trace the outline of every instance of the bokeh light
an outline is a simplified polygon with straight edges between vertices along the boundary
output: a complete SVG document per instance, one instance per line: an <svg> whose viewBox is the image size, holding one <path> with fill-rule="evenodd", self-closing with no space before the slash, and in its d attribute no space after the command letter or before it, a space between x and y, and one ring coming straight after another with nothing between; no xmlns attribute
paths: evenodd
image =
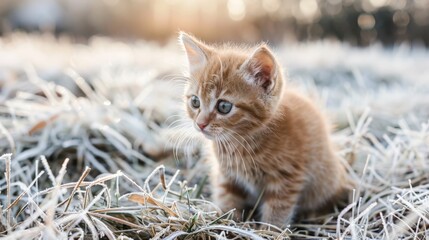
<svg viewBox="0 0 429 240"><path fill-rule="evenodd" d="M335 39L358 45L367 45L379 42L388 45L406 42L422 44L429 46L429 0L266 0L217 0L209 1L187 0L88 0L2 0L0 4L0 33L5 35L9 31L18 29L26 31L51 31L57 34L65 34L86 37L94 35L104 35L129 38L142 38L160 41L166 41L176 36L179 30L189 31L208 41L223 41L227 40L249 42L269 41L273 44L284 41L302 41L322 39Z"/></svg>
<svg viewBox="0 0 429 240"><path fill-rule="evenodd" d="M370 14L361 14L358 18L358 24L361 29L372 29L375 25L375 21L374 17Z"/></svg>
<svg viewBox="0 0 429 240"><path fill-rule="evenodd" d="M246 6L243 0L228 0L227 6L230 18L235 21L238 21L243 20L246 14Z"/></svg>

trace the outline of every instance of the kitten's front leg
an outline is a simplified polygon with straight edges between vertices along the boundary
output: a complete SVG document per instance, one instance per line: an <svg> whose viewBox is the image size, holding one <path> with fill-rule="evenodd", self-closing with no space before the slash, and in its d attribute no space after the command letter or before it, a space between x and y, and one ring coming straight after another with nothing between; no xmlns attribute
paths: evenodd
<svg viewBox="0 0 429 240"><path fill-rule="evenodd" d="M236 209L234 213L234 218L237 220L243 220L243 213L245 209L246 204L246 200L248 196L247 192L242 187L238 185L234 182L228 179L222 177L222 178L218 179L214 186L215 188L213 193L213 197L214 203L222 209L222 211L226 212L232 209Z"/></svg>
<svg viewBox="0 0 429 240"><path fill-rule="evenodd" d="M262 218L262 222L273 224L280 227L284 227L292 221L294 217L295 211L297 207L300 190L299 188L300 184L276 183L268 183L264 193L261 209ZM284 187L288 185L292 187Z"/></svg>

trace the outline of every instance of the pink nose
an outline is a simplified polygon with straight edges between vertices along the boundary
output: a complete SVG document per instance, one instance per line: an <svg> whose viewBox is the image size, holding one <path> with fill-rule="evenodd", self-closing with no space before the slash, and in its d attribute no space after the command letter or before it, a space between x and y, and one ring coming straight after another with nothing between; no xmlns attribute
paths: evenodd
<svg viewBox="0 0 429 240"><path fill-rule="evenodd" d="M198 127L202 130L204 130L204 128L209 124L205 122L206 123L197 123Z"/></svg>

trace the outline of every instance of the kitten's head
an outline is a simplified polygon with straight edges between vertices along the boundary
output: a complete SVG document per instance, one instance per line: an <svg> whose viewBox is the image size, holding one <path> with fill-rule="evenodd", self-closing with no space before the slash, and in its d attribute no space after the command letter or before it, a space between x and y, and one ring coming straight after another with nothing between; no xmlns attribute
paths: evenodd
<svg viewBox="0 0 429 240"><path fill-rule="evenodd" d="M185 92L185 99L188 116L193 120L195 128L211 139L227 139L237 134L243 136L262 128L273 115L276 110L282 93L283 83L281 71L272 53L264 43L252 49L245 49L231 46L217 47L209 46L182 32L180 38L187 55L189 63L189 78Z"/></svg>

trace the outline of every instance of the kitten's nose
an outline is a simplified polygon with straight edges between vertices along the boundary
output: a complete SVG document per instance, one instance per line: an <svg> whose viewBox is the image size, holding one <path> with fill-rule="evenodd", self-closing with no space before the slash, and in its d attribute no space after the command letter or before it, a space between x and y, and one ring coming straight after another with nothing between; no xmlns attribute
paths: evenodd
<svg viewBox="0 0 429 240"><path fill-rule="evenodd" d="M202 130L204 130L204 128L209 124L206 122L202 122L204 123L197 123L198 127Z"/></svg>

